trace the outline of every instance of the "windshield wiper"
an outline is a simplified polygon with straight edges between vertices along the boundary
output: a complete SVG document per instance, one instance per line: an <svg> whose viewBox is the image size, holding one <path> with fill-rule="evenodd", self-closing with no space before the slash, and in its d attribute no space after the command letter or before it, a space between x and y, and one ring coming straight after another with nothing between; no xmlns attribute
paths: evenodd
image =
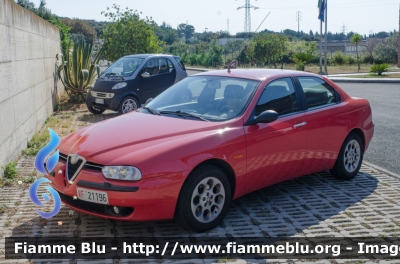
<svg viewBox="0 0 400 264"><path fill-rule="evenodd" d="M123 81L124 79L120 74L116 73L108 73L104 75L107 76L117 76L121 78Z"/></svg>
<svg viewBox="0 0 400 264"><path fill-rule="evenodd" d="M145 106L141 108L144 109L148 111L150 113L154 115L160 115L160 113L153 109Z"/></svg>
<svg viewBox="0 0 400 264"><path fill-rule="evenodd" d="M200 120L209 122L210 121L206 119L194 114L186 112L179 110L175 111L161 111L158 113L163 114L175 114L181 116L189 116Z"/></svg>

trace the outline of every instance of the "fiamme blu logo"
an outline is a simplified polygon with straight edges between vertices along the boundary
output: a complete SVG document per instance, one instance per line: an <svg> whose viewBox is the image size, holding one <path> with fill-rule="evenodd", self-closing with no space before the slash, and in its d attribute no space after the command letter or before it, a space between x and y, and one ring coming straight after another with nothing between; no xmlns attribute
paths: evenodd
<svg viewBox="0 0 400 264"><path fill-rule="evenodd" d="M40 150L37 155L35 159L35 167L37 171L45 175L51 173L55 167L58 161L59 157L59 150L55 151L60 143L60 139L58 135L53 130L49 128L50 138L49 143ZM36 210L37 213L44 218L50 218L56 215L59 211L61 207L61 200L59 195L56 190L48 186L44 187L49 191L54 201L54 209L50 212L43 212L39 210ZM37 205L43 207L44 205L40 200L37 193L39 185L42 183L51 182L48 178L40 178L32 184L29 190L30 199ZM48 202L52 199L45 193L40 194L46 202Z"/></svg>

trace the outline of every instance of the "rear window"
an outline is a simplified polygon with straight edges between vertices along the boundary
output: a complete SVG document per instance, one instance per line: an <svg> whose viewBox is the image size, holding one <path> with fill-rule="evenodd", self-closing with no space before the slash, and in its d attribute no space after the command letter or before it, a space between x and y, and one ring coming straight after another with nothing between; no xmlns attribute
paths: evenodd
<svg viewBox="0 0 400 264"><path fill-rule="evenodd" d="M176 56L174 56L175 59L178 63L182 69L186 71L185 67L180 57Z"/></svg>

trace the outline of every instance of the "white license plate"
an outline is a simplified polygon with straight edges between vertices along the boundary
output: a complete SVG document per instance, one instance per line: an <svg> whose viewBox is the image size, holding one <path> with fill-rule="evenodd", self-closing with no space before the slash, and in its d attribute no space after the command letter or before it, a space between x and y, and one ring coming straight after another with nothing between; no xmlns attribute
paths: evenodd
<svg viewBox="0 0 400 264"><path fill-rule="evenodd" d="M102 104L104 104L104 99L100 99L96 98L95 101L95 103Z"/></svg>
<svg viewBox="0 0 400 264"><path fill-rule="evenodd" d="M77 197L78 199L90 202L102 204L109 204L107 192L98 191L81 188L78 187L77 190Z"/></svg>

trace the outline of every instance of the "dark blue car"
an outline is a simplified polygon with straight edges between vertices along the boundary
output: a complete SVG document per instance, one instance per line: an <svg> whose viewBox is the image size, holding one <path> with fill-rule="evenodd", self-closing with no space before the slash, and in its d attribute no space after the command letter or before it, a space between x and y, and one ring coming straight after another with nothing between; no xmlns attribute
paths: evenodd
<svg viewBox="0 0 400 264"><path fill-rule="evenodd" d="M95 82L94 86L87 91L86 103L89 111L94 114L101 114L107 109L117 111L122 114L136 110L149 99L153 98L177 82L187 77L186 70L182 61L178 56L159 54L139 54L125 56L121 58L114 63L106 70L101 75ZM184 93L177 95L177 102L181 103L191 101L190 89Z"/></svg>

